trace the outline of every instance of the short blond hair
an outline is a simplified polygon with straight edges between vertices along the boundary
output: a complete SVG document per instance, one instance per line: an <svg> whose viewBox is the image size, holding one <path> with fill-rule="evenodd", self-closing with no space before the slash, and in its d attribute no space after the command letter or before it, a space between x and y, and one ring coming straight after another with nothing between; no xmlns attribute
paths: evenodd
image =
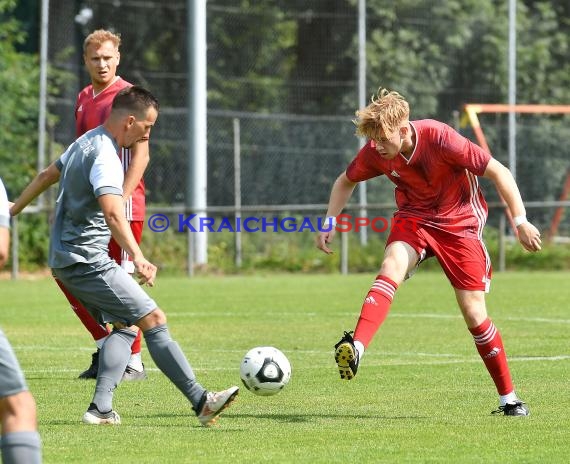
<svg viewBox="0 0 570 464"><path fill-rule="evenodd" d="M384 88L379 88L377 95L373 95L370 104L364 108L360 109L356 112L357 119L354 120L357 135L373 139L377 137L381 130L388 135L393 133L409 120L409 105L405 98L397 92L388 90Z"/></svg>
<svg viewBox="0 0 570 464"><path fill-rule="evenodd" d="M92 44L100 45L107 41L111 41L118 51L121 41L120 34L116 34L110 31L102 29L98 29L100 30L96 30L87 36L84 42L83 47L83 51L86 52L88 46Z"/></svg>

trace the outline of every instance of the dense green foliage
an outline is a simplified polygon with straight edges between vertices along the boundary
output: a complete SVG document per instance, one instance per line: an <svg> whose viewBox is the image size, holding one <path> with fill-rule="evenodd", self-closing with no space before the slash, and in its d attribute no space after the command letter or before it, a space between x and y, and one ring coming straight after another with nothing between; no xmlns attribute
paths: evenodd
<svg viewBox="0 0 570 464"><path fill-rule="evenodd" d="M0 0L0 95L2 95L2 110L0 114L0 176L6 186L9 198L13 200L37 173L37 167L39 100L39 62L36 54L23 51L27 38L21 23L13 15L17 2L13 0ZM20 263L24 269L34 269L45 266L47 257L48 223L49 213L22 219L19 229L20 245ZM48 71L48 96L53 97L59 94L63 86L69 82L69 73L51 68ZM46 138L46 151L56 151L60 149L55 143L48 130ZM53 128L57 118L52 114L47 113L47 129Z"/></svg>
<svg viewBox="0 0 570 464"><path fill-rule="evenodd" d="M39 69L37 56L31 54L18 52L17 46L24 43L26 39L25 34L21 31L19 23L10 15L16 4L16 0L0 0L0 95L2 95L2 111L0 111L0 175L3 179L9 194L17 194L35 175L36 167L39 78Z"/></svg>
<svg viewBox="0 0 570 464"><path fill-rule="evenodd" d="M310 231L296 232L272 232L269 228L269 232L242 233L242 263L240 267L236 267L236 234L228 231L210 233L208 237L208 265L194 270L198 274L215 274L230 275L238 273L251 274L262 272L315 272L336 273L340 270L341 234L337 234L333 245L334 255L326 255L315 247L315 234ZM175 232L173 228L161 233L153 232L145 226L142 245L146 257L158 266L162 272L171 275L179 275L188 273L188 234ZM527 253L511 235L505 242L505 262L507 270L570 270L570 244L544 242L542 251L538 253ZM48 226L44 215L19 215L18 225L20 241L19 252L19 264L23 271L34 271L47 266ZM370 233L367 246L359 244L359 235L354 231L348 233L348 272L360 272L373 273L377 271L381 262L386 238L385 234ZM498 229L488 225L485 230L484 239L495 270L499 267L499 244ZM422 264L422 269L439 269L439 265L434 258Z"/></svg>
<svg viewBox="0 0 570 464"><path fill-rule="evenodd" d="M242 205L326 203L331 184L358 148L350 120L357 105L357 0L290 0L211 0L207 2L208 168L208 205L233 205L233 119L241 114ZM501 0L447 0L427 2L420 0L367 0L367 93L371 95L380 85L399 90L411 101L413 118L431 117L455 123L451 115L468 102L507 102L508 2ZM51 4L50 96L60 92L64 98L51 99L49 109L60 118L49 117L47 142L50 158L60 152L54 140L67 145L73 138L72 103L77 91L87 80L81 68L80 43L87 32L101 26L122 32L121 75L132 82L144 84L159 96L163 110L151 141L152 160L146 175L149 203L169 205L186 202L188 163L186 122L188 21L185 2L139 2L124 15L125 4L111 0L82 2L93 11L93 20L81 29L73 20L77 2L63 1ZM38 64L23 30L30 30L30 20L18 24L13 14L17 2L19 13L37 8L36 0L0 0L0 91L4 105L0 117L0 173L12 198L34 176L37 162ZM566 0L544 1L517 1L517 95L519 103L567 104L570 100L570 6ZM568 147L570 143L570 117L535 117L526 115L517 117L518 179L525 201L558 200L568 168ZM304 247L297 244L277 261L274 255L290 245L254 239L243 267L288 261ZM488 115L481 118L494 156L508 163L506 119ZM368 202L381 204L391 200L393 186L387 181L368 182ZM27 235L21 241L32 249L22 250L23 262L41 264L43 242ZM211 239L212 268L227 271L232 267L217 263L222 250L231 250L232 237L224 239ZM553 210L533 210L530 216L543 231L548 227ZM287 270L319 268L308 255L284 266ZM37 220L33 233L40 237L47 234L46 220ZM70 70L78 75L73 87L61 73ZM489 201L498 199L493 188L485 190ZM168 251L157 252L160 261L167 262ZM164 242L165 249L180 248L176 243ZM497 228L497 214L489 222ZM570 229L567 217L563 227Z"/></svg>
<svg viewBox="0 0 570 464"><path fill-rule="evenodd" d="M207 2L208 178L208 205L233 204L233 118L241 118L242 183L243 204L298 204L326 202L329 186L359 145L350 121L358 104L357 0L211 0ZM381 85L399 90L412 102L412 118L432 117L455 124L454 114L467 102L506 103L508 86L508 2L501 0L480 0L405 1L367 0L366 97L370 96ZM185 2L139 2L124 15L125 4L107 0L83 2L93 10L93 19L81 32L81 37L95 27L109 27L121 32L123 40L120 72L126 79L149 86L159 97L164 110L150 142L153 155L147 172L148 200L155 203L187 202L188 168L187 124L189 31ZM570 26L568 1L517 1L517 102L563 104L570 102ZM524 198L529 201L559 197L563 172L555 167L568 156L570 118L518 117L518 158ZM495 120L494 114L483 121L494 156L507 162L507 119ZM369 187L369 201L376 202L391 196L388 183ZM531 163L545 154L556 159L536 176ZM536 133L557 133L558 150ZM77 66L78 60L54 60L61 69ZM165 27L155 27L147 21L148 16ZM70 124L55 133L63 138ZM67 42L78 47L79 39ZM544 182L542 176L548 175L550 182Z"/></svg>
<svg viewBox="0 0 570 464"><path fill-rule="evenodd" d="M498 406L496 392L456 306L453 293L441 273L420 272L398 289L390 314L364 356L357 377L349 382L340 381L333 358L333 346L343 333L354 326L364 295L372 283L373 276L285 275L247 277L167 278L161 275L149 293L166 312L172 336L187 355L200 382L208 389L220 389L239 382L239 364L244 354L253 346L274 345L281 349L292 363L292 380L276 397L258 397L243 389L234 405L223 414L217 427L201 429L189 405L177 389L158 371L145 348L142 354L150 378L143 382L121 384L114 393L114 405L123 420L121 426L84 426L79 422L92 397L95 383L75 378L88 365L94 345L51 279L18 282L0 281L2 300L2 328L12 343L38 403L38 419L46 464L117 464L256 463L303 464L360 463L455 464L498 463L504 464L568 462L570 443L566 438L570 416L570 401L566 393L570 368L568 357L568 316L567 273L506 273L495 276L487 301L489 314L502 334L517 391L527 403L532 415L526 419L492 416L490 412Z"/></svg>
<svg viewBox="0 0 570 464"><path fill-rule="evenodd" d="M326 255L315 247L315 234L309 231L301 232L270 232L242 233L242 265L238 268L235 263L235 233L227 232L210 233L208 237L208 266L197 270L197 273L229 274L285 271L294 273L299 272L319 272L336 273L340 270L341 234L337 233L335 240L332 245L334 255ZM170 274L187 273L188 236L184 233L176 233L171 230L161 233L154 233L146 228L143 237L143 248L148 258L160 267L162 272ZM542 251L534 254L525 251L518 242L511 237L505 243L505 262L507 270L531 270L570 269L570 245L545 243ZM382 259L386 235L371 233L367 246L360 245L358 233L350 232L348 243L348 272L362 272L373 273L378 270ZM499 267L499 242L497 229L486 227L484 239L495 270ZM437 260L431 259L422 264L422 269L440 269Z"/></svg>
<svg viewBox="0 0 570 464"><path fill-rule="evenodd" d="M211 108L310 114L351 114L354 109L356 69L357 65L356 0L321 0L311 3L311 9L302 1L259 0L255 2L215 0L208 3L211 20L209 24L209 95ZM418 117L432 116L443 120L468 101L504 102L507 96L508 2L493 0L449 0L433 2L410 0L395 2L388 0L367 0L367 82L371 93L380 85L396 88L409 97ZM564 103L570 100L570 27L568 2L560 0L517 2L517 62L519 99L527 103ZM305 92L295 97L303 80ZM317 82L328 83L327 87L318 87ZM344 85L344 95L339 92Z"/></svg>
<svg viewBox="0 0 570 464"><path fill-rule="evenodd" d="M0 95L2 95L2 110L0 114L0 175L3 179L10 196L18 194L36 174L38 162L38 134L40 78L39 56L25 50L31 47L23 24L17 20L14 11L18 2L14 0L0 0ZM64 70L51 67L48 62L47 91L48 102L59 95L71 79L70 74ZM49 160L51 152L58 153L62 148L54 143L53 130L58 118L51 112L48 103L48 112L46 116L46 156ZM63 57L69 54L67 50L61 50L58 56ZM36 13L29 11L30 17L35 17Z"/></svg>

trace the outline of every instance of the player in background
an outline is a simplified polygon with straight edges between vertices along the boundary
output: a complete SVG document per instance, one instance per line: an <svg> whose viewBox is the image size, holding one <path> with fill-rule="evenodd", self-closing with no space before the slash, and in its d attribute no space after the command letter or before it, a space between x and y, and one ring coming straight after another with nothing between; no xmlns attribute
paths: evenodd
<svg viewBox="0 0 570 464"><path fill-rule="evenodd" d="M115 326L100 350L98 375L93 399L83 417L85 424L120 424L120 417L113 409L113 394L125 370L136 333L131 326L136 325L142 330L149 353L159 369L168 377L190 402L201 424L205 426L211 425L224 408L230 404L239 392L238 387L234 386L220 392L208 392L197 380L189 363L178 345L170 336L165 314L138 284L154 285L157 268L145 258L124 215L122 189L124 178L120 161L116 154L118 147L130 147L142 140L147 140L158 116L158 102L151 93L141 87L133 86L122 90L114 98L110 115L104 124L86 133L75 141L59 159L37 175L25 189L11 208L12 215L17 214L51 185L59 181L54 223L50 235L49 264L54 274L71 294L102 324L111 323ZM135 266L139 283L108 255L108 243L111 235L131 257Z"/></svg>
<svg viewBox="0 0 570 464"><path fill-rule="evenodd" d="M114 96L121 90L132 85L117 75L117 70L120 60L120 36L106 30L97 30L86 37L83 45L85 66L92 81L78 95L75 109L76 129L76 137L104 123L110 112ZM141 244L145 209L145 188L143 175L149 161L149 141L145 140L129 148L121 148L118 153L125 176L123 188L123 196L125 203L125 214L137 243ZM97 323L83 306L58 282L72 308L92 336L97 346L97 351L92 354L92 362L88 369L80 374L78 378L89 379L96 379L100 349L110 333L109 327ZM146 376L141 357L141 334L137 333L131 351L131 357L124 373L124 380L143 380ZM109 255L131 275L134 271L134 265L127 253L112 238L109 244Z"/></svg>
<svg viewBox="0 0 570 464"><path fill-rule="evenodd" d="M519 241L526 250L534 252L541 249L540 233L528 220L518 187L509 170L489 154L445 124L434 120L409 121L409 103L397 92L380 89L369 105L356 113L356 133L369 140L333 185L326 215L329 225L340 214L358 182L384 175L395 184L395 196L397 207L379 273L365 298L354 332L347 332L335 346L335 359L342 379L352 379L369 344L386 317L397 289L425 258L436 256L455 292L457 302L479 353L499 393L499 408L492 412L511 416L525 416L529 414L527 407L516 395L500 333L488 316L484 294L490 290L491 263L481 236L489 211L478 184L478 175L492 180L505 201L517 227ZM333 253L329 246L335 234L335 227L327 227L317 234L317 247L328 254Z"/></svg>
<svg viewBox="0 0 570 464"><path fill-rule="evenodd" d="M36 406L34 398L29 391L22 371L10 344L0 328L0 417L2 433L0 443L2 460L3 464L34 464L41 463L41 440L37 429ZM4 266L8 258L10 238L9 232L10 222L9 206L5 188L0 178L0 269Z"/></svg>

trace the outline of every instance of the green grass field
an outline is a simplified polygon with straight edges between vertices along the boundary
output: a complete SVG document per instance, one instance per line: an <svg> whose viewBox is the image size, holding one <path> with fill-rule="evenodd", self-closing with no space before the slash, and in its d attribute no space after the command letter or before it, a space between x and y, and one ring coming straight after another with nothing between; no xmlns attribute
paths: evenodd
<svg viewBox="0 0 570 464"><path fill-rule="evenodd" d="M201 383L209 389L220 389L239 382L239 364L247 349L259 345L273 345L285 352L294 368L291 383L275 397L258 397L243 388L236 402L210 430L200 427L186 400L154 366L145 348L142 355L150 376L145 382L121 384L115 393L115 409L121 414L123 425L101 427L81 425L80 419L91 399L95 382L75 379L90 361L93 344L51 279L0 281L1 309L0 324L12 342L37 401L45 463L350 463L566 463L570 452L570 402L568 391L570 368L568 303L570 295L567 273L496 273L488 300L489 313L502 333L518 393L529 405L532 416L523 419L490 415L497 405L497 395L457 310L452 290L440 272L421 272L399 289L389 317L364 356L357 378L349 382L339 380L332 349L344 330L352 329L374 275L281 275L236 277L160 278L150 293L167 314L172 334L185 351Z"/></svg>

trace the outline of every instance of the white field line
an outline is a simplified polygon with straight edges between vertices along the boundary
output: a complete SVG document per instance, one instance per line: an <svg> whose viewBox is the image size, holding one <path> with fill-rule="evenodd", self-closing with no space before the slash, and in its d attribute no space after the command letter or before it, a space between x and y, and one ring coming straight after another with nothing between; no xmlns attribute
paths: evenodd
<svg viewBox="0 0 570 464"><path fill-rule="evenodd" d="M474 356L469 358L438 360L425 360L421 361L417 360L387 362L377 359L366 359L366 366L382 366L386 367L401 366L447 365L458 364L478 364L482 362L479 358ZM516 357L510 357L508 362L553 362L570 360L570 355L556 355L558 356ZM239 366L228 367L211 365L212 366L192 364L193 370L197 372L217 371L226 372L239 370ZM49 369L24 369L26 375L32 374L53 373L71 373L76 374L81 369L59 368L53 368ZM315 363L305 366L297 364L294 365L294 370L334 369L334 361L330 363ZM146 370L150 372L159 372L158 368L154 368L147 367Z"/></svg>
<svg viewBox="0 0 570 464"><path fill-rule="evenodd" d="M534 322L541 323L564 324L570 324L570 319L561 319L537 317L527 317L507 316L503 317L501 316L494 318L491 313L491 319L503 320L519 322ZM452 315L413 313L408 313L404 314L400 313L392 313L387 317L412 318L430 318L439 319L437 318L446 319L462 319L461 314Z"/></svg>
<svg viewBox="0 0 570 464"><path fill-rule="evenodd" d="M383 366L387 367L398 366L414 366L443 365L481 363L480 358L475 355L459 357L455 355L435 353L380 353L380 355L372 355L368 354L363 358L366 365L371 366ZM552 356L513 356L509 358L509 363L518 362L557 362L570 360L570 355L556 355ZM48 369L24 369L25 374L60 373L70 373L77 374L78 368L50 368ZM198 364L193 364L193 369L198 372L205 371L238 371L239 365L229 367L225 366L207 365ZM294 370L303 370L328 369L334 367L334 363L331 356L331 363L313 362L308 365L304 365L300 363L295 363ZM294 354L296 357L301 354L325 356L326 355L330 356L333 352L295 350ZM417 356L422 357L425 359L396 360L392 360L394 356ZM242 354L243 350L209 350L210 352L234 354L238 353ZM146 370L150 372L159 372L159 369L147 367ZM430 360L424 358L436 358Z"/></svg>
<svg viewBox="0 0 570 464"><path fill-rule="evenodd" d="M570 324L570 319L564 319L537 317L500 316L494 317L492 313L490 315L492 320L504 320L511 321L544 323L557 324ZM391 312L387 318L436 319L458 319L462 320L461 314L444 314L422 313L403 313ZM211 317L213 312L196 312L190 311L188 312L167 312L167 317L183 318L194 317ZM240 311L215 313L215 317L241 317ZM344 312L342 313L336 313L328 314L328 316L357 316L358 312L350 313ZM312 317L318 315L312 311L308 313L300 314L305 316ZM262 316L267 317L271 316L271 313L265 312ZM283 313L275 313L276 316L281 317Z"/></svg>
<svg viewBox="0 0 570 464"><path fill-rule="evenodd" d="M459 357L455 354L414 352L383 352L367 353L364 358L367 365L403 366L414 365L439 365L469 363L481 363L480 358L475 355ZM17 351L39 351L70 352L75 351L92 352L93 348L78 347L74 349L41 345L18 345L13 348ZM534 362L538 361L547 362L565 361L570 359L570 355L562 354L551 356L509 356L509 362ZM391 313L388 317L407 318L462 319L461 315L447 315L428 313ZM512 321L554 324L570 324L570 320L564 319L521 317L508 316L497 318ZM77 371L77 369L26 369L25 373L64 373ZM323 356L330 355L332 351L316 350L296 350L290 354L300 355L299 354ZM196 317L211 316L210 312L185 312L183 313L171 313L170 316L181 317ZM223 371L234 371L237 367L193 366L196 370ZM323 364L313 362L306 367L295 365L296 369L305 369L326 368L331 367L329 363ZM244 354L243 349L237 350L207 350L213 353ZM234 317L239 316L239 312L229 312L225 313L216 313L216 316ZM399 357L415 357L420 359L400 360L395 360ZM156 368L147 368L148 371L160 371ZM184 350L189 353L194 350ZM193 356L189 356L191 363Z"/></svg>

